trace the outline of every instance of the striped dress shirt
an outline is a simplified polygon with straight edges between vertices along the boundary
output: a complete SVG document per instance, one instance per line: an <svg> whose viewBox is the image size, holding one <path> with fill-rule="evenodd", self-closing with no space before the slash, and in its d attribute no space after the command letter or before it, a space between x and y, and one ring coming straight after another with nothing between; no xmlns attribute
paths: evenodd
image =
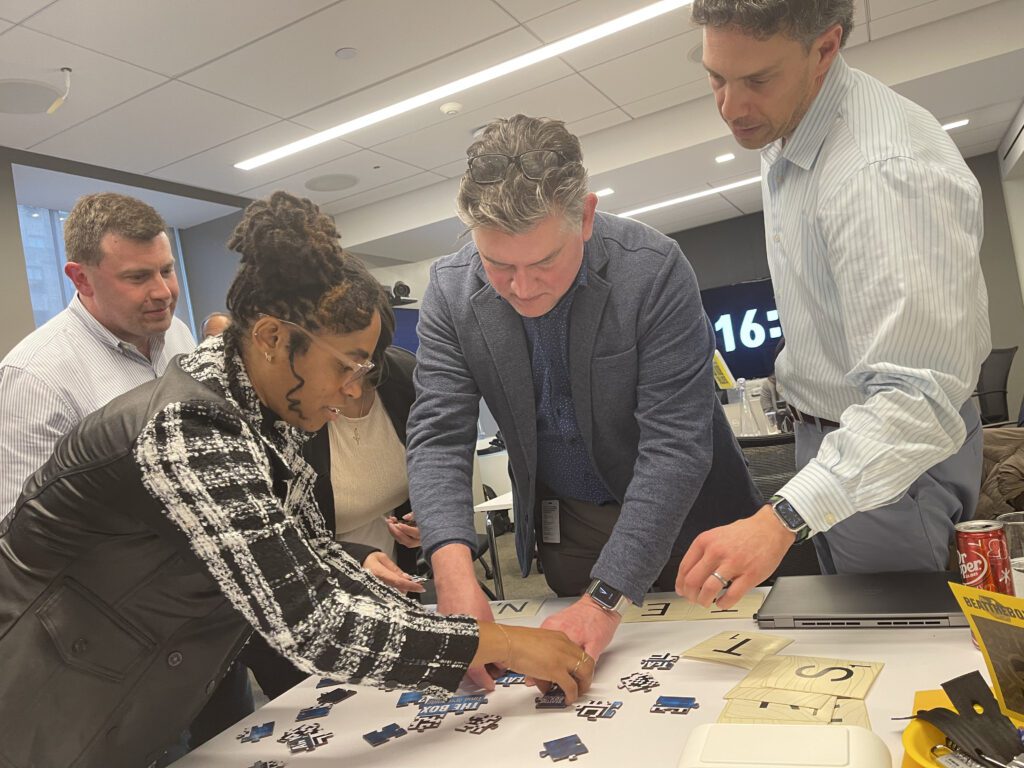
<svg viewBox="0 0 1024 768"><path fill-rule="evenodd" d="M826 530L858 511L878 508L898 499L922 473L962 448L966 428L959 412L973 390L991 345L986 290L978 258L983 228L981 189L950 138L930 113L836 57L813 104L787 141L776 141L762 150L762 186L768 259L786 343L775 370L785 399L802 412L839 422L840 427L826 436L816 457L780 490L816 533Z"/></svg>
<svg viewBox="0 0 1024 768"><path fill-rule="evenodd" d="M83 418L115 397L159 376L174 356L192 351L196 345L191 333L181 320L174 318L167 333L152 338L150 349L152 360L148 359L133 345L118 338L91 315L76 295L67 308L21 341L0 363L0 522L12 511L27 478L49 458L57 442Z"/></svg>

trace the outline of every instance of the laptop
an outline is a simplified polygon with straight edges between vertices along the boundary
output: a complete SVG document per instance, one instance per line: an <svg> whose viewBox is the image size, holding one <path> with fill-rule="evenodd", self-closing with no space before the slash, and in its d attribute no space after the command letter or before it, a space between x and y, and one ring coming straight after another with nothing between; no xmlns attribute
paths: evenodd
<svg viewBox="0 0 1024 768"><path fill-rule="evenodd" d="M966 627L968 623L948 585L949 581L961 582L959 573L934 572L928 573L847 574L829 575L784 576L777 579L756 616L759 627L766 629L824 628L911 628Z"/></svg>

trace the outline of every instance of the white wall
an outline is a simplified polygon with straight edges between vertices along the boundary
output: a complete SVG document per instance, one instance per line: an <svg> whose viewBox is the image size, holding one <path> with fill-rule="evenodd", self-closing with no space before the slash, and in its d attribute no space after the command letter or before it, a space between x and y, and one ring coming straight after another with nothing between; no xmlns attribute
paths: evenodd
<svg viewBox="0 0 1024 768"><path fill-rule="evenodd" d="M382 267L369 270L383 285L392 285L397 281L402 281L410 287L410 297L418 300L422 298L428 284L431 266L439 257L397 266ZM419 300L415 303L406 305L411 308L420 308Z"/></svg>

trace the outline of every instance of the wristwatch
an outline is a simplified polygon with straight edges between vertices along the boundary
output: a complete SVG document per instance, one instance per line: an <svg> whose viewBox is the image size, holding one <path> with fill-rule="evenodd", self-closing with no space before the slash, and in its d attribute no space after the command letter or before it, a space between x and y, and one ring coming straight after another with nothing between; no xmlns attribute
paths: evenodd
<svg viewBox="0 0 1024 768"><path fill-rule="evenodd" d="M810 537L810 529L807 523L790 502L780 496L776 495L769 499L775 513L784 527L796 536L794 544L802 543Z"/></svg>
<svg viewBox="0 0 1024 768"><path fill-rule="evenodd" d="M588 595L603 608L609 611L614 611L621 615L624 614L628 606L629 602L620 590L616 589L607 583L599 579L593 579L585 592Z"/></svg>

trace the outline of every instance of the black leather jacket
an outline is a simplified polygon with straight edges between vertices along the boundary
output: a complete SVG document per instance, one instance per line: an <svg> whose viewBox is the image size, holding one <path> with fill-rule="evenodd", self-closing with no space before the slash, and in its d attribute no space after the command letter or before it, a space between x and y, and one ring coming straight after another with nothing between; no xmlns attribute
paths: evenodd
<svg viewBox="0 0 1024 768"><path fill-rule="evenodd" d="M171 402L201 399L231 407L220 397L172 364L163 378L135 389L89 417L59 443L52 458L29 481L0 543L0 714L4 735L0 740L0 765L12 768L56 767L139 768L150 765L199 711L251 631L192 552L183 534L160 514L158 504L143 486L132 452L133 443L152 416Z"/></svg>

